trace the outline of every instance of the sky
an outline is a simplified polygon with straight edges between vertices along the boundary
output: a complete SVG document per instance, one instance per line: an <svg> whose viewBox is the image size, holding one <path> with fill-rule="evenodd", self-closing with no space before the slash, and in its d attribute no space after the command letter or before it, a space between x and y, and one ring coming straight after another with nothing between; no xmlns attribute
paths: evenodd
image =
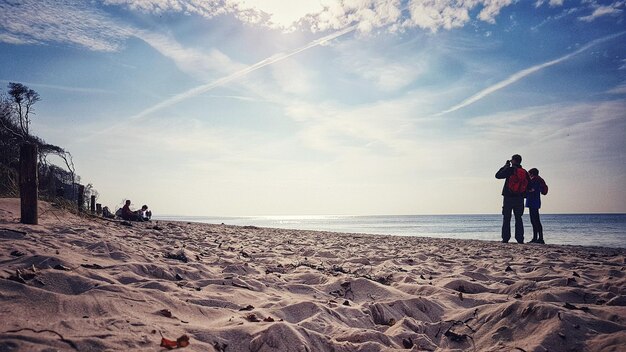
<svg viewBox="0 0 626 352"><path fill-rule="evenodd" d="M98 202L115 209L131 198L134 209L147 203L156 215L242 216L298 215L499 214L503 181L493 175L514 154L522 155L524 168L538 168L550 189L542 204L542 213L626 212L626 1L566 0L191 0L0 0L0 86L6 94L8 82L19 82L39 92L42 100L36 104L30 132L71 152L82 183L91 183L99 193Z"/></svg>

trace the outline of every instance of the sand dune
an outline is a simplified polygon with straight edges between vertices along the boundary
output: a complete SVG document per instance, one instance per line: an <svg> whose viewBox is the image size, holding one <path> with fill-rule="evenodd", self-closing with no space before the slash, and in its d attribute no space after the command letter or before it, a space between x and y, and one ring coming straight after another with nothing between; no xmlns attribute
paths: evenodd
<svg viewBox="0 0 626 352"><path fill-rule="evenodd" d="M72 215L46 203L40 203L40 225L19 225L19 200L0 198L0 351L45 351L160 350L161 336L174 341L185 334L189 339L188 351L623 351L626 344L626 250L590 247L523 245L492 242L382 236L171 222L134 223L130 227L120 223Z"/></svg>

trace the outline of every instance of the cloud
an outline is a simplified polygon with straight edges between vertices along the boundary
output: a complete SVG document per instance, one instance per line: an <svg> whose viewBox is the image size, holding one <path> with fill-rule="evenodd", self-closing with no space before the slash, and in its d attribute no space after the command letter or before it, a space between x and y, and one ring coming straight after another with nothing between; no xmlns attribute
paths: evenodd
<svg viewBox="0 0 626 352"><path fill-rule="evenodd" d="M69 44L85 47L91 50L108 52L119 50L123 40L131 35L127 28L119 25L110 19L103 13L83 2L75 1L27 0L15 2L0 2L0 40L14 44L32 44L36 43L43 44L50 42Z"/></svg>
<svg viewBox="0 0 626 352"><path fill-rule="evenodd" d="M590 15L586 16L579 17L579 20L587 22L591 22L600 17L608 15L618 15L624 11L619 7L624 7L624 1L617 1L608 6L602 5L598 5L592 4L595 8L593 12Z"/></svg>
<svg viewBox="0 0 626 352"><path fill-rule="evenodd" d="M456 105L439 113L438 115L446 114L458 110L474 103L497 91L506 87L522 79L531 74L546 68L560 63L567 60L584 51L596 45L613 39L623 35L625 32L620 32L615 34L594 40L590 42L571 53L550 61L524 69L510 76L506 79L486 88Z"/></svg>
<svg viewBox="0 0 626 352"><path fill-rule="evenodd" d="M621 95L626 95L626 83L624 83L607 91L608 94Z"/></svg>
<svg viewBox="0 0 626 352"><path fill-rule="evenodd" d="M303 65L296 60L290 59L284 59L280 65L272 65L272 75L278 86L282 91L288 94L298 96L305 96L311 94L315 88L315 75L311 72Z"/></svg>
<svg viewBox="0 0 626 352"><path fill-rule="evenodd" d="M133 37L140 39L166 57L172 59L180 70L197 78L207 80L218 74L240 70L246 66L234 62L226 55L217 49L211 49L207 52L183 46L170 36L137 28L126 24L121 24L110 18L108 14L94 7L90 7L81 1L69 1L63 2L44 0L27 0L13 3L0 3L0 10L3 14L0 18L0 41L11 44L45 44L51 42L69 44L84 47L90 50L110 52L120 50L124 40ZM163 3L158 9L166 7Z"/></svg>
<svg viewBox="0 0 626 352"><path fill-rule="evenodd" d="M402 11L404 8L399 0L382 0L380 1L368 0L338 1L328 0L323 2L325 6L322 12L308 16L302 22L309 25L310 29L314 31L336 30L356 23L360 32L368 33L374 29L390 25L399 25L402 20Z"/></svg>
<svg viewBox="0 0 626 352"><path fill-rule="evenodd" d="M547 178L562 185L569 180L552 176L561 169L563 162L571 163L573 170L580 170L576 181L586 185L592 169L603 168L600 160L612 160L614 165L621 165L618 158L625 145L622 139L624 103L620 101L551 105L504 112L463 122L462 133L441 133L445 128L440 119L424 119L410 129L397 128L415 118L416 107L424 103L418 94L402 99L373 103L355 107L329 103L319 104L291 101L285 106L292 109L289 116L298 121L297 129L287 136L277 138L260 131L217 127L211 122L185 118L176 120L154 118L149 124L131 123L128 127L94 140L93 149L108 151L93 164L106 175L109 165L128 165L124 172L134 175L133 180L125 181L122 174L110 175L94 182L101 186L107 182L127 182L125 191L114 185L109 186L116 202L122 196L158 202L149 190L162 189L159 199L167 199L159 207L163 209L177 209L169 203L181 201L179 211L185 213L193 199L211 199L209 211L216 214L228 213L233 215L252 214L261 210L276 214L291 211L289 204L298 212L341 211L379 213L383 211L458 212L468 211L462 206L452 209L448 203L463 193L470 201L477 196L493 197L497 206L499 182L492 178L506 149L521 152L528 165L539 167ZM75 157L89 163L94 151L80 150ZM476 203L472 211L490 211L489 201ZM337 197L341 201L328 208L327 197ZM413 206L409 199L417 196ZM433 97L423 97L424 102Z"/></svg>
<svg viewBox="0 0 626 352"><path fill-rule="evenodd" d="M365 63L359 63L361 66L354 68L361 71L361 75L368 80L372 81L378 88L384 91L395 91L405 87L411 83L421 74L423 69L419 67L419 63L412 65L407 65L399 62L393 63L388 63L382 59L372 59Z"/></svg>
<svg viewBox="0 0 626 352"><path fill-rule="evenodd" d="M70 44L84 47L90 50L110 52L120 50L124 40L133 37L139 38L166 57L171 58L182 71L200 78L212 77L217 73L233 71L243 68L232 61L217 49L212 49L207 53L191 48L182 47L173 37L140 29L112 20L107 13L87 5L81 1L71 1L63 2L44 0L27 0L13 3L0 3L0 11L4 14L0 18L0 41L13 44L45 44L51 42Z"/></svg>
<svg viewBox="0 0 626 352"><path fill-rule="evenodd" d="M421 76L426 71L427 67L426 61L424 53L414 54L408 54L393 47L385 47L378 52L360 43L345 42L336 46L337 52L341 55L339 61L343 70L348 73L356 75L366 81L364 83L370 85L374 89L386 92L391 92L399 90L408 86Z"/></svg>
<svg viewBox="0 0 626 352"><path fill-rule="evenodd" d="M549 16L540 23L530 28L534 31L538 30L539 29L543 26L550 22L560 20L566 17L576 13L579 12L586 10L582 8L571 8L567 9L563 9L561 13L554 16Z"/></svg>
<svg viewBox="0 0 626 352"><path fill-rule="evenodd" d="M626 145L621 132L626 125L624 114L626 103L620 99L609 101L573 103L536 106L514 111L507 111L471 119L466 122L467 131L477 138L496 145L517 145L541 155L541 158L555 162L567 155L569 159L585 165L602 163L602 160L621 158ZM541 154L546 150L551 150L545 155Z"/></svg>
<svg viewBox="0 0 626 352"><path fill-rule="evenodd" d="M134 29L132 32L135 37L139 38L166 57L172 59L180 70L197 78L207 80L214 77L216 73L221 75L225 72L233 72L243 69L245 65L234 62L226 55L217 49L210 49L208 53L203 52L197 49L184 47L173 38L162 34L147 31Z"/></svg>
<svg viewBox="0 0 626 352"><path fill-rule="evenodd" d="M199 15L207 18L211 18L230 13L243 22L257 24L262 24L272 28L290 29L299 21L310 14L317 13L323 10L322 2L314 1L298 1L266 0L225 0L221 1L191 0L105 0L104 3L108 5L125 6L132 10L148 13L162 14L168 12L174 12Z"/></svg>
<svg viewBox="0 0 626 352"><path fill-rule="evenodd" d="M20 45L25 44L35 44L39 43L37 41L23 36L10 33L0 33L0 42L2 42L10 44L16 44Z"/></svg>
<svg viewBox="0 0 626 352"><path fill-rule="evenodd" d="M403 23L403 27L417 27L436 31L441 28L449 29L462 27L471 20L470 11L482 7L478 15L478 19L490 23L495 23L495 17L499 14L501 9L512 4L513 0L504 0L460 1L443 1L421 0L413 0L408 3L408 8L411 15L409 19Z"/></svg>
<svg viewBox="0 0 626 352"><path fill-rule="evenodd" d="M208 17L212 17L226 13L231 10L231 6L228 6L225 2L211 0L207 1L199 0L105 0L102 2L106 5L124 5L133 10L151 13L161 14L167 12L178 12L198 14Z"/></svg>
<svg viewBox="0 0 626 352"><path fill-rule="evenodd" d="M441 119L427 118L425 113L419 112L425 105L442 98L436 91L417 91L399 98L379 101L358 105L353 105L331 102L316 103L299 100L283 100L282 105L286 115L298 124L298 139L309 149L332 155L353 154L371 154L396 156L413 153L416 141L430 141L441 137L430 132L441 126Z"/></svg>
<svg viewBox="0 0 626 352"><path fill-rule="evenodd" d="M472 14L478 12L475 19L494 24L501 10L513 4L515 0L475 0L471 1L441 0L324 0L317 1L303 0L282 1L275 0L104 0L104 6L97 7L92 3L74 0L60 2L51 0L24 0L26 1L0 3L0 41L13 44L29 44L55 42L82 46L95 51L118 51L123 45L125 40L132 36L138 36L163 53L171 45L165 37L160 38L111 19L107 12L114 7L123 7L130 10L154 14L172 13L193 14L209 18L229 14L243 22L286 31L297 29L309 30L313 32L342 30L355 25L358 32L365 33L380 29L393 32L419 28L434 32L443 29L450 29L463 27L472 20ZM186 70L198 63L204 64L209 61L197 59L208 55L220 61L219 53L198 54L179 48L171 48L169 57L178 57L181 67ZM598 17L622 12L623 0L607 6L591 5L596 7L591 15L579 18L584 21L591 21ZM549 0L550 6L561 6L563 1ZM539 6L546 1L538 1L535 5Z"/></svg>
<svg viewBox="0 0 626 352"><path fill-rule="evenodd" d="M513 3L513 0L497 0L493 1L484 1L484 8L480 12L478 18L486 22L491 23L495 23L495 17L499 14L501 9L510 5Z"/></svg>
<svg viewBox="0 0 626 352"><path fill-rule="evenodd" d="M435 31L441 28L450 29L464 26L470 19L470 10L480 9L477 18L493 24L501 9L512 4L514 0L484 0L468 1L446 0L441 1L425 0L410 0L406 2L398 0L322 0L318 1L300 0L283 1L279 0L234 0L212 1L190 0L106 0L104 4L123 6L133 10L151 13L177 12L198 15L210 18L225 14L232 14L241 21L289 31L298 28L307 28L313 31L339 30L356 24L359 32L367 33L375 29L386 27L392 32L404 28L420 28Z"/></svg>
<svg viewBox="0 0 626 352"><path fill-rule="evenodd" d="M144 110L132 116L131 119L138 119L143 118L157 111L176 104L180 102L231 82L247 75L259 69L283 60L316 46L323 45L332 40L354 31L357 26L351 26L318 39L314 40L303 46L288 52L278 53L249 66L210 82L185 91Z"/></svg>
<svg viewBox="0 0 626 352"><path fill-rule="evenodd" d="M552 7L562 6L564 2L564 0L551 0L547 1L543 0L538 0L537 2L536 0L535 6L538 7L542 6L543 4L547 2L551 8Z"/></svg>
<svg viewBox="0 0 626 352"><path fill-rule="evenodd" d="M208 98L225 99L231 99L243 101L248 102L263 102L263 100L256 98L247 96L229 95L207 95Z"/></svg>
<svg viewBox="0 0 626 352"><path fill-rule="evenodd" d="M303 18L310 14L318 13L324 9L324 1L295 1L273 0L246 0L242 1L230 1L237 12L252 12L257 11L268 15L266 24L270 27L275 28L279 28L290 29Z"/></svg>
<svg viewBox="0 0 626 352"><path fill-rule="evenodd" d="M135 37L141 39L163 55L174 60L177 65L182 71L196 76L200 74L205 76L209 73L234 71L243 68L232 62L226 55L216 49L212 49L207 53L191 48L182 47L175 39L165 35L135 28L113 20L104 12L79 1L62 2L45 0L28 0L12 3L0 3L0 10L4 14L0 18L0 27L5 33L0 32L0 41L15 44L44 44L50 42L64 43L81 46L96 51L118 51L121 47L124 40L130 37Z"/></svg>
<svg viewBox="0 0 626 352"><path fill-rule="evenodd" d="M366 33L376 28L382 28L388 26L389 31L395 31L400 29L417 28L426 29L434 32L442 28L449 29L462 27L471 20L470 11L480 9L477 19L493 24L501 9L512 4L514 0L488 0L466 1L445 0L441 1L425 0L411 0L405 3L398 0L355 0L353 1L330 1L321 13L307 17L307 21L311 23L312 28L317 30L336 29L354 23L359 23L359 30Z"/></svg>

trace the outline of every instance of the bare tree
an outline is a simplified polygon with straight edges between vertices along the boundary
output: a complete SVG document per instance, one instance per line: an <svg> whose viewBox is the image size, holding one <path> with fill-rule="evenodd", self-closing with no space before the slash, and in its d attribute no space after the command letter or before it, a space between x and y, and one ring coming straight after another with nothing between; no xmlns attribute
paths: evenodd
<svg viewBox="0 0 626 352"><path fill-rule="evenodd" d="M72 179L72 183L76 183L77 181L76 179L75 168L72 155L68 152L63 150L63 153L58 153L57 155L62 159L63 159L69 172L70 172Z"/></svg>
<svg viewBox="0 0 626 352"><path fill-rule="evenodd" d="M40 138L30 134L31 117L34 113L33 105L40 100L39 94L21 83L10 82L8 86L8 92L0 95L0 194L14 194L16 189L17 167L19 160L19 145L23 143L32 143L38 145L39 174L63 179L63 183L71 185L71 198L76 197L77 185L81 178L76 173L72 154L63 148L49 144ZM62 168L49 163L47 158L51 155L56 155L62 160L68 170L61 172ZM88 196L94 195L99 196L97 192L90 183L86 188Z"/></svg>
<svg viewBox="0 0 626 352"><path fill-rule="evenodd" d="M39 94L35 91L20 83L9 82L8 86L9 90L9 95L11 98L11 104L17 118L21 134L25 137L29 135L30 115L33 114L33 105L40 100Z"/></svg>
<svg viewBox="0 0 626 352"><path fill-rule="evenodd" d="M20 131L13 113L13 107L10 99L7 95L3 94L0 97L0 133L2 133L2 140L8 142L12 140L24 140L24 135Z"/></svg>
<svg viewBox="0 0 626 352"><path fill-rule="evenodd" d="M21 83L14 83L12 82L8 84L8 94L4 94L0 95L0 166L3 172L2 179L5 183L11 181L10 176L15 172L16 164L19 160L19 144L26 142L33 143L38 145L39 159L40 170L49 170L50 166L47 159L48 155L55 155L62 159L69 172L72 184L76 183L78 178L75 172L75 168L71 154L63 148L53 145L47 143L38 137L30 134L31 117L33 114L33 105L40 100L39 94Z"/></svg>

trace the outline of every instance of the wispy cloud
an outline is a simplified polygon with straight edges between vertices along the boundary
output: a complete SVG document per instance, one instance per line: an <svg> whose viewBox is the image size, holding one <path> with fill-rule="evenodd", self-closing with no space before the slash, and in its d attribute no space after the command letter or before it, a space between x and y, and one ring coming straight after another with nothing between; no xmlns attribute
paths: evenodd
<svg viewBox="0 0 626 352"><path fill-rule="evenodd" d="M537 2L536 0L535 6L538 7L542 6L544 3L548 3L550 7L555 7L564 5L563 4L564 0L548 0L550 1L542 0L538 0Z"/></svg>
<svg viewBox="0 0 626 352"><path fill-rule="evenodd" d="M259 69L286 59L299 53L320 45L326 44L327 42L354 31L356 29L356 25L344 29L315 40L303 46L288 52L280 53L274 55L238 71L218 79L206 84L201 85L176 95L175 96L144 110L139 113L132 116L131 119L139 119L157 111L173 105L185 100L226 84L249 74Z"/></svg>
<svg viewBox="0 0 626 352"><path fill-rule="evenodd" d="M442 97L436 91L418 91L396 98L383 100L356 105L328 101L321 103L299 100L283 100L282 104L286 116L294 120L298 125L297 139L310 149L334 155L355 154L373 154L394 156L414 153L416 141L428 141L439 138L439 134L434 135L431 132L441 126L440 119L428 118L426 113L419 113L420 108Z"/></svg>
<svg viewBox="0 0 626 352"><path fill-rule="evenodd" d="M361 45L352 45L349 43L338 49L342 53L341 63L343 69L347 72L353 73L369 82L373 89L390 92L404 88L416 80L426 69L426 65L423 58L412 55L400 55L397 53L377 53L367 49L363 49Z"/></svg>
<svg viewBox="0 0 626 352"><path fill-rule="evenodd" d="M280 65L272 65L272 76L278 87L284 92L292 96L304 96L312 94L316 88L316 83L319 83L312 71L308 70L306 66L298 62L296 58L290 58L282 61Z"/></svg>
<svg viewBox="0 0 626 352"><path fill-rule="evenodd" d="M231 61L229 57L216 49L205 52L192 48L184 47L170 36L137 28L110 18L106 12L78 1L63 2L44 0L28 0L12 3L0 3L0 10L3 14L0 18L0 41L15 44L43 44L51 42L64 43L80 46L96 51L117 51L122 47L124 40L133 37L139 38L166 57L173 59L180 70L199 78L209 78L221 73L241 69L243 65L239 66ZM103 32L102 28L108 29Z"/></svg>
<svg viewBox="0 0 626 352"><path fill-rule="evenodd" d="M551 22L560 20L574 14L583 11L585 9L573 7L575 8L564 9L560 14L553 16L549 16L540 23L530 28L534 31L538 30L545 25Z"/></svg>
<svg viewBox="0 0 626 352"><path fill-rule="evenodd" d="M452 107L437 114L437 115L441 115L456 111L474 103L497 91L506 87L536 72L548 67L558 64L571 58L580 53L585 51L594 46L599 44L616 38L626 33L626 32L620 32L615 34L594 40L588 43L571 53L550 61L524 69L510 76L506 79L486 88L474 95L466 99L460 103Z"/></svg>
<svg viewBox="0 0 626 352"><path fill-rule="evenodd" d="M466 126L472 135L486 142L504 145L522 146L544 159L557 159L563 155L567 155L578 163L595 164L604 159L609 158L613 159L623 157L623 151L626 145L621 132L626 124L624 117L624 111L626 104L623 100L617 99L608 101L542 105L517 110L501 112L472 119L466 122ZM546 150L550 150L549 155L544 155Z"/></svg>
<svg viewBox="0 0 626 352"><path fill-rule="evenodd" d="M609 15L615 15L619 14L623 12L622 8L626 5L624 1L616 1L609 5L596 5L594 2L593 6L596 7L590 15L586 16L579 17L579 20L587 22L591 22L597 19L597 18Z"/></svg>
<svg viewBox="0 0 626 352"><path fill-rule="evenodd" d="M39 43L36 40L30 39L20 35L16 35L11 33L0 33L0 42L2 42L10 44L16 44L20 45L27 44L35 44Z"/></svg>
<svg viewBox="0 0 626 352"><path fill-rule="evenodd" d="M12 43L20 42L26 44L55 42L81 46L96 51L117 51L121 46L123 40L131 35L127 29L111 20L103 13L87 3L71 1L65 2L46 0L26 0L13 2L0 2L0 40Z"/></svg>
<svg viewBox="0 0 626 352"><path fill-rule="evenodd" d="M607 91L608 94L621 95L626 95L626 83L624 83L620 85Z"/></svg>
<svg viewBox="0 0 626 352"><path fill-rule="evenodd" d="M197 49L183 46L173 38L163 34L133 28L132 32L134 36L142 40L164 56L173 60L179 69L184 72L202 80L206 80L213 77L217 74L222 74L225 72L231 72L243 69L246 66L233 61L225 54L219 50L214 48L205 53Z"/></svg>
<svg viewBox="0 0 626 352"><path fill-rule="evenodd" d="M231 99L243 101L254 102L263 102L264 100L252 97L247 96L231 95L210 95L206 97L220 99Z"/></svg>

